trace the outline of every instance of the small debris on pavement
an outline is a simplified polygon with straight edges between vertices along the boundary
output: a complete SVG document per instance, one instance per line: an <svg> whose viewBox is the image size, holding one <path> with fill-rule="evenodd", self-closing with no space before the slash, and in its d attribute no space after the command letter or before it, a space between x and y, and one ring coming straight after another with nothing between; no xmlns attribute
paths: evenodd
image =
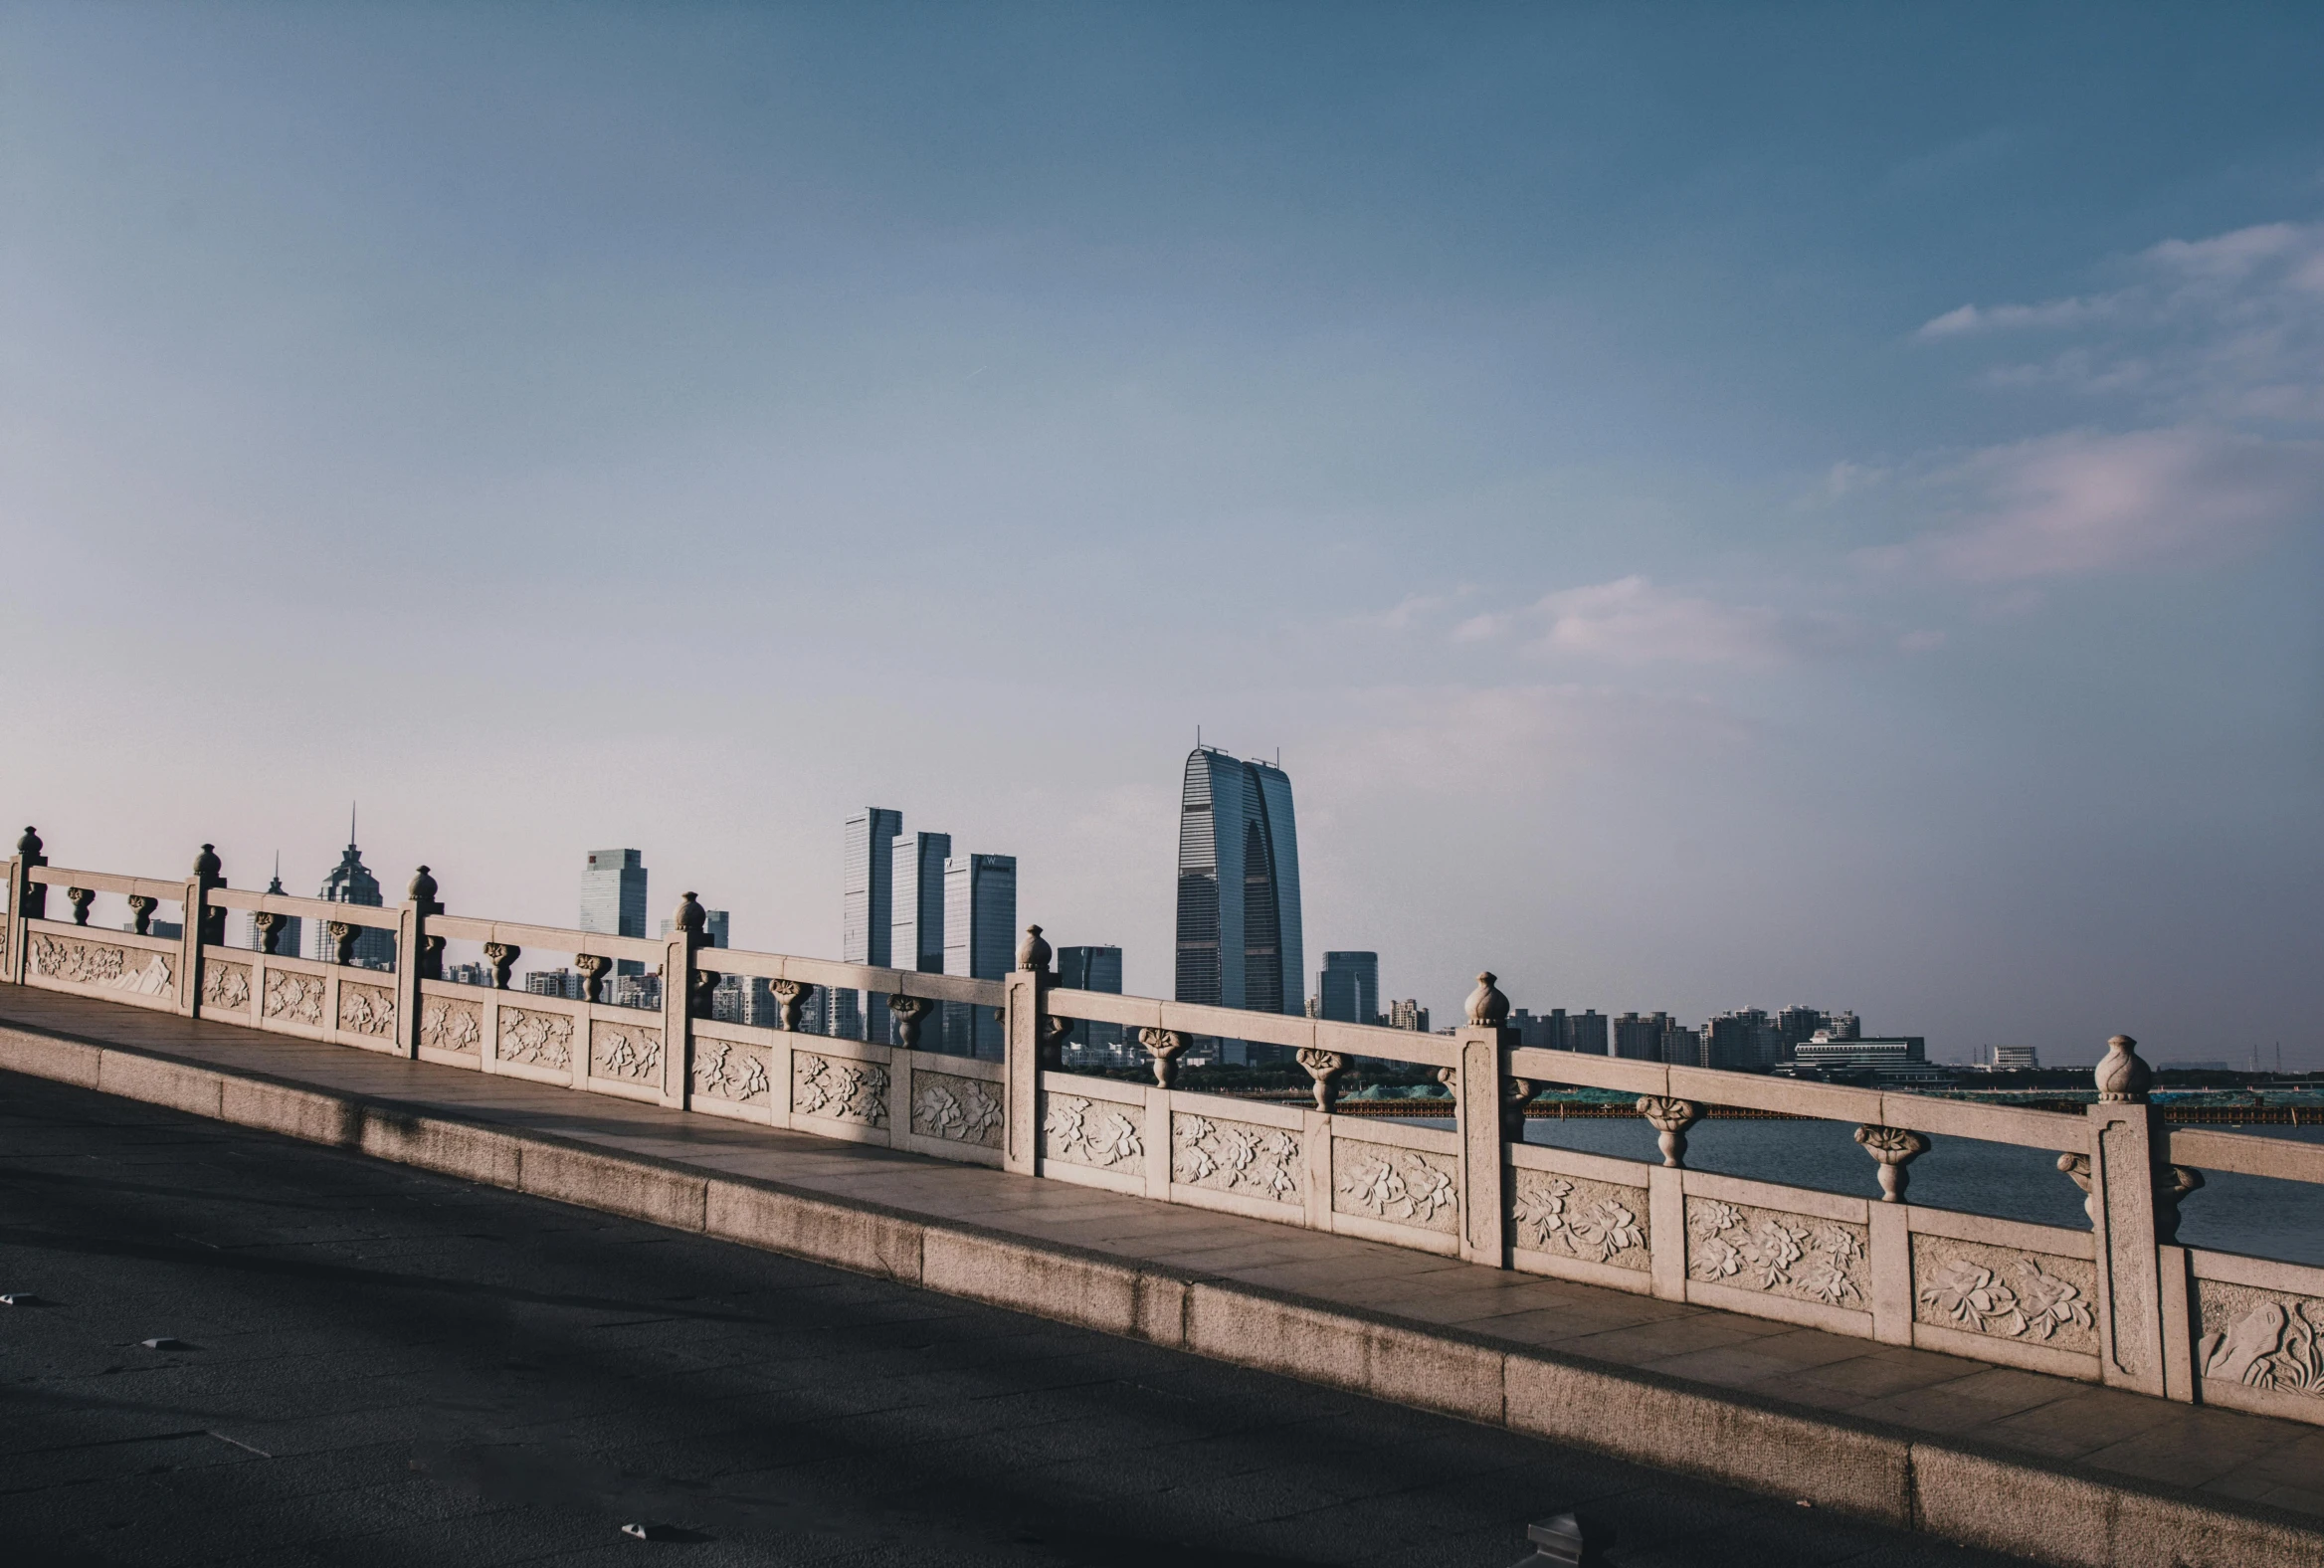
<svg viewBox="0 0 2324 1568"><path fill-rule="evenodd" d="M140 1341L144 1347L161 1351L182 1351L195 1349L193 1345L175 1337L161 1336Z"/></svg>

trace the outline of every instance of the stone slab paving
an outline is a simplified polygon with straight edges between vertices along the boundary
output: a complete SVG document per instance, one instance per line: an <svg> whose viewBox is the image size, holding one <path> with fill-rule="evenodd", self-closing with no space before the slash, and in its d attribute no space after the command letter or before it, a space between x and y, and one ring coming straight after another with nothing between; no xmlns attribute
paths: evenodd
<svg viewBox="0 0 2324 1568"><path fill-rule="evenodd" d="M790 1189L965 1223L1024 1239L1206 1275L1520 1347L1535 1347L1904 1430L2288 1511L2324 1521L2324 1430L2272 1418L2183 1405L2063 1379L1582 1284L1508 1273L1366 1242L678 1111L21 987L0 985L0 1025L403 1104L419 1111L785 1184Z"/></svg>

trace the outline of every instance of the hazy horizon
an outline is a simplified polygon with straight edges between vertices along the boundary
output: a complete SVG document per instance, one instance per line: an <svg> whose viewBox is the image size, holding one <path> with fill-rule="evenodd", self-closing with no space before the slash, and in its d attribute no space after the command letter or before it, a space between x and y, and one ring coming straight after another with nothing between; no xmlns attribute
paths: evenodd
<svg viewBox="0 0 2324 1568"><path fill-rule="evenodd" d="M177 877L210 840L235 883L310 891L340 853L349 800L391 902L424 860L454 911L569 925L588 849L640 848L658 923L684 888L732 912L737 945L837 956L842 819L867 804L1019 863L1019 912L1059 942L1118 943L1131 992L1169 993L1179 771L1193 738L1281 760L1296 793L1307 951L1377 949L1382 989L1451 1020L1480 967L1530 1009L1855 1008L1869 1033L1921 1033L1946 1061L1998 1042L2086 1063L2120 1030L2160 1061L2268 1057L2324 1069L2324 111L2311 82L2324 16L2229 8L1553 8L507 7L24 4L0 12L0 537L9 628L0 812L40 827L57 864Z"/></svg>

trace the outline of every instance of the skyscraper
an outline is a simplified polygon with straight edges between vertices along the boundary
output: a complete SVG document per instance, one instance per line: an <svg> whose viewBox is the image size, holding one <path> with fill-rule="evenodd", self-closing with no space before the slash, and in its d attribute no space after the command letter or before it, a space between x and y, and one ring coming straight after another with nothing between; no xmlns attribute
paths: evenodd
<svg viewBox="0 0 2324 1568"><path fill-rule="evenodd" d="M892 846L902 831L900 811L867 806L846 819L843 837L843 961L882 967L891 967L893 915ZM835 1033L886 1044L890 1039L890 1017L881 1000L853 991L834 996Z"/></svg>
<svg viewBox="0 0 2324 1568"><path fill-rule="evenodd" d="M1176 985L1177 1000L1272 1013L1303 1014L1303 962L1296 836L1288 778L1276 765L1240 759L1200 744L1187 757L1183 786L1178 887ZM1224 1052L1230 1062L1243 1055L1237 1043L1226 1043Z"/></svg>
<svg viewBox="0 0 2324 1568"><path fill-rule="evenodd" d="M377 879L362 863L351 824L351 836L340 863L328 874L317 895L323 900L379 908L385 904ZM392 968L397 954L394 932L376 927L360 927L351 954L351 962L358 966L380 969ZM317 961L335 962L336 949L328 930L329 921L318 919L313 926L310 956Z"/></svg>
<svg viewBox="0 0 2324 1568"><path fill-rule="evenodd" d="M582 880L578 928L587 931L643 938L646 934L648 874L636 849L615 849L589 852ZM613 971L615 975L643 975L645 964L636 960L620 960Z"/></svg>
<svg viewBox="0 0 2324 1568"><path fill-rule="evenodd" d="M1318 975L1318 1016L1323 1020L1370 1025L1378 1022L1378 954L1370 951L1326 951L1323 970Z"/></svg>
<svg viewBox="0 0 2324 1568"><path fill-rule="evenodd" d="M897 969L923 973L945 973L944 874L951 851L950 835L923 832L896 836L889 849L892 882L890 964Z"/></svg>
<svg viewBox="0 0 2324 1568"><path fill-rule="evenodd" d="M1119 946L1075 945L1056 949L1056 969L1060 988L1116 994L1123 992L1122 953ZM1126 1032L1121 1025L1078 1019L1072 1021L1065 1043L1070 1051L1101 1054L1109 1059L1119 1057Z"/></svg>
<svg viewBox="0 0 2324 1568"><path fill-rule="evenodd" d="M1011 856L972 854L948 858L944 863L943 905L943 973L996 980L1006 976L1014 960L1016 916L1016 859ZM999 1009L947 1002L945 1009L947 1047L959 1054L999 1058L1004 1047Z"/></svg>

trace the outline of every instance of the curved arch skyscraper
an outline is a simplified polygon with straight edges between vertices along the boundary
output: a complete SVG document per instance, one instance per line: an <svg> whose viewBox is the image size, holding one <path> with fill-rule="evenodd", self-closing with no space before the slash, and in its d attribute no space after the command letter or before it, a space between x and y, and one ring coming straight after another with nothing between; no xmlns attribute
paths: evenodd
<svg viewBox="0 0 2324 1568"><path fill-rule="evenodd" d="M1271 1013L1304 1013L1304 972L1296 835L1289 779L1279 768L1199 745L1187 758L1183 785L1177 908L1176 999Z"/></svg>

